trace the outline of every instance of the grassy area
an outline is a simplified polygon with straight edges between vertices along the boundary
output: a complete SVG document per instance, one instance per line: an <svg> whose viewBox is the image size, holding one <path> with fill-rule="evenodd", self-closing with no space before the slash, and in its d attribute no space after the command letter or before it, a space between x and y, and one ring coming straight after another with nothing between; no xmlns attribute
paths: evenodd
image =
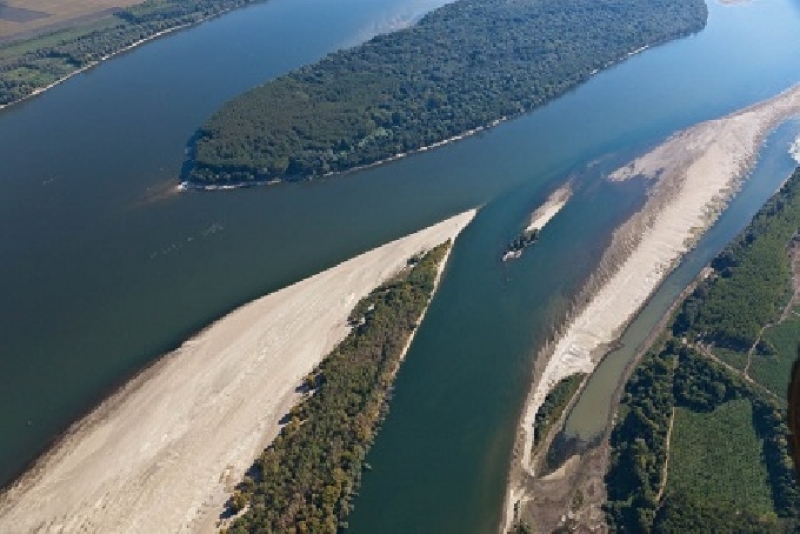
<svg viewBox="0 0 800 534"><path fill-rule="evenodd" d="M772 512L773 506L767 471L761 460L762 443L756 434L752 424L753 415L751 401L744 399L727 402L710 413L699 413L683 408L677 408L671 443L668 481L669 487L703 500L759 515Z"/></svg>
<svg viewBox="0 0 800 534"><path fill-rule="evenodd" d="M797 356L798 346L800 342L800 317L791 314L788 319L779 325L766 329L763 336L764 340L768 342L772 349L772 355L754 355L748 375L769 389L781 398L785 397L789 382L792 365Z"/></svg>
<svg viewBox="0 0 800 534"><path fill-rule="evenodd" d="M97 20L99 17L110 16L110 10L116 8L126 8L144 2L144 0L72 0L68 1L60 0L4 0L1 4L14 8L19 8L32 11L42 16L28 18L23 21L9 21L0 19L0 39L38 31L46 31L48 27L65 25L73 21L77 24L81 21Z"/></svg>
<svg viewBox="0 0 800 534"><path fill-rule="evenodd" d="M783 399L800 337L800 317L793 314L780 325L764 328L778 320L792 293L791 266L786 247L800 229L800 168L764 206L745 230L712 261L713 272L682 304L672 323L671 337L645 357L628 382L611 441L611 462L606 481L608 495L607 518L612 531L649 532L776 532L796 528L800 497L787 443L786 412L783 405L744 379L741 372L733 372L709 359L696 343L713 346L712 351L720 360L737 369L745 369L748 349L756 344L748 374ZM669 451L669 472L666 490L658 503L656 498L665 457L664 438L672 408L677 409ZM677 365L668 373L668 365L677 356Z"/></svg>
<svg viewBox="0 0 800 534"><path fill-rule="evenodd" d="M762 208L743 232L712 261L714 273L687 298L676 318L673 329L676 335L685 336L744 353L757 341L763 327L777 320L792 295L791 263L787 253L787 246L800 227L800 171L796 171L792 178Z"/></svg>
<svg viewBox="0 0 800 534"><path fill-rule="evenodd" d="M746 351L740 351L717 347L712 347L711 352L722 361L730 365L734 368L743 371L747 365L748 357Z"/></svg>

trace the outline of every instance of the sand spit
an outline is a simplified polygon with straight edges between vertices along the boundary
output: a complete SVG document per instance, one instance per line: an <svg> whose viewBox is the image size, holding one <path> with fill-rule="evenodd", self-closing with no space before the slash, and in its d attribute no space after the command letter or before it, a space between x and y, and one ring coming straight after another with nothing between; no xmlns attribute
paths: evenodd
<svg viewBox="0 0 800 534"><path fill-rule="evenodd" d="M532 431L535 415L549 390L561 379L578 372L591 373L601 357L680 259L713 223L735 193L754 165L759 149L770 132L789 117L800 114L800 84L773 98L720 119L704 122L677 134L649 153L613 173L608 179L617 180L644 177L655 182L644 208L618 228L594 278L588 282L579 302L578 310L551 344L542 351L539 359L546 363L535 381L522 418L517 446L517 465L513 466L507 497L504 530L513 522L515 502L528 500L525 491L525 477L536 475L531 468Z"/></svg>
<svg viewBox="0 0 800 534"><path fill-rule="evenodd" d="M531 221L526 228L527 233L536 229L541 230L567 203L572 195L572 191L571 182L558 189L549 196L546 202L534 211L531 217Z"/></svg>
<svg viewBox="0 0 800 534"><path fill-rule="evenodd" d="M368 252L321 273L245 305L215 323L137 377L71 429L67 437L0 498L0 532L130 532L169 533L193 531L208 523L208 515L219 515L231 485L237 482L263 447L279 432L278 421L298 398L295 389L302 379L348 333L347 316L357 301L404 266L410 256L455 237L472 219L476 211L472 210Z"/></svg>

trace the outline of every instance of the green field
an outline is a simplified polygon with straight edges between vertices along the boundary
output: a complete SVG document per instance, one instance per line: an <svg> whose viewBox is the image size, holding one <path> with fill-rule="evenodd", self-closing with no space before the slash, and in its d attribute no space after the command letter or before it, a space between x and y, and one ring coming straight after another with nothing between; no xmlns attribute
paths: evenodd
<svg viewBox="0 0 800 534"><path fill-rule="evenodd" d="M771 513L773 506L767 470L761 460L762 443L755 433L752 423L752 406L749 400L742 399L725 403L711 413L697 413L684 408L677 408L671 443L668 482L668 488L681 491L703 501L707 501L760 515Z"/></svg>
<svg viewBox="0 0 800 534"><path fill-rule="evenodd" d="M711 350L714 355L724 362L739 370L744 370L746 366L748 359L747 353L743 351L739 351L718 347L713 347Z"/></svg>
<svg viewBox="0 0 800 534"><path fill-rule="evenodd" d="M800 342L800 317L791 314L788 319L779 325L766 329L763 336L773 349L773 354L767 355L755 354L749 371L749 375L781 398L785 397L789 381L792 366L797 356L798 346Z"/></svg>

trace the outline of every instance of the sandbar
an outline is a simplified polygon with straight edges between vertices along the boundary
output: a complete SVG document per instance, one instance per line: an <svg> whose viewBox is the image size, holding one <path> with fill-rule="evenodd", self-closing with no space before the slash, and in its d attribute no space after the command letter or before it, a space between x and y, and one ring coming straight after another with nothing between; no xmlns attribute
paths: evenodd
<svg viewBox="0 0 800 534"><path fill-rule="evenodd" d="M578 301L582 303L557 336L538 356L547 362L535 380L521 419L515 458L507 494L503 530L513 522L515 502L527 500L524 481L527 476L535 476L531 464L531 447L535 415L550 389L560 380L574 373L591 373L606 351L688 250L715 221L752 170L761 146L770 132L787 119L800 113L800 84L775 97L722 118L701 123L676 134L655 149L611 174L608 179L618 181L639 177L653 181L648 198L643 208L617 229L595 275L588 282Z"/></svg>
<svg viewBox="0 0 800 534"><path fill-rule="evenodd" d="M301 396L295 391L305 376L348 334L347 315L358 301L405 266L409 257L456 237L476 213L472 210L370 251L302 281L240 307L152 365L71 428L64 439L38 461L32 469L0 496L0 532L129 532L168 533L196 531L218 516L230 491L263 448L279 433L279 420Z"/></svg>
<svg viewBox="0 0 800 534"><path fill-rule="evenodd" d="M568 183L552 193L548 198L545 203L535 210L531 216L531 220L529 224L526 228L527 233L536 229L541 230L567 203L572 195L572 190L571 183Z"/></svg>

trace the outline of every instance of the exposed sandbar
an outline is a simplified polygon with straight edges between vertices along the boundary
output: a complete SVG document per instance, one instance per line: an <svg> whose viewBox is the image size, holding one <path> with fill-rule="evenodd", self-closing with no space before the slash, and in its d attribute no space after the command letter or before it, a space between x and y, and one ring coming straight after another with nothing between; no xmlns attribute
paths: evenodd
<svg viewBox="0 0 800 534"><path fill-rule="evenodd" d="M71 429L66 437L0 498L0 532L193 532L206 523L210 514L219 514L231 486L238 482L264 446L277 435L280 419L299 398L295 390L305 375L348 333L347 317L355 303L403 267L410 256L456 237L475 215L474 209L368 252L321 273L245 305L214 324L138 376Z"/></svg>
<svg viewBox="0 0 800 534"><path fill-rule="evenodd" d="M531 221L526 228L527 233L536 229L541 230L567 203L572 195L571 183L568 183L555 191L550 195L545 203L535 210L531 217Z"/></svg>
<svg viewBox="0 0 800 534"><path fill-rule="evenodd" d="M525 499L524 478L534 475L531 468L531 446L535 415L549 390L560 380L574 373L591 373L604 353L680 259L713 223L735 193L754 165L759 150L769 133L782 122L800 112L800 85L775 97L720 119L704 122L677 134L649 153L613 173L610 180L623 180L642 176L655 182L643 209L616 230L596 276L589 281L579 301L584 303L568 322L559 337L539 355L547 362L536 379L521 420L516 458L506 500L505 527L509 526L514 516L514 503Z"/></svg>

